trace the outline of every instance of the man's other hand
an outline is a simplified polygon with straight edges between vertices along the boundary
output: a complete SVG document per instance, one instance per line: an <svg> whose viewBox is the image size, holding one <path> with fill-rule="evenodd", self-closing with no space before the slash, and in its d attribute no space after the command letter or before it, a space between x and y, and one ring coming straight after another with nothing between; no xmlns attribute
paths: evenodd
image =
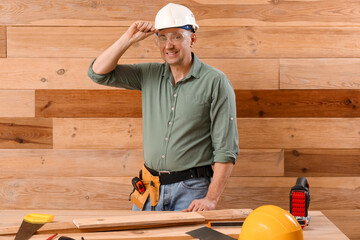
<svg viewBox="0 0 360 240"><path fill-rule="evenodd" d="M205 197L206 198L200 199L196 199L192 201L192 202L187 209L182 210L182 212L190 212L213 210L215 210L217 202L215 200L211 200Z"/></svg>

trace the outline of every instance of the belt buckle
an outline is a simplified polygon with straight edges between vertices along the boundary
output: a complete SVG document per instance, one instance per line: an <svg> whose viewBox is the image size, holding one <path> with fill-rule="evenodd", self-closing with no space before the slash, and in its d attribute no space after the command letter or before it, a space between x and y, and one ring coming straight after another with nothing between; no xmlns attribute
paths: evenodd
<svg viewBox="0 0 360 240"><path fill-rule="evenodd" d="M170 171L158 171L160 177L161 174L167 173L165 174L170 174Z"/></svg>

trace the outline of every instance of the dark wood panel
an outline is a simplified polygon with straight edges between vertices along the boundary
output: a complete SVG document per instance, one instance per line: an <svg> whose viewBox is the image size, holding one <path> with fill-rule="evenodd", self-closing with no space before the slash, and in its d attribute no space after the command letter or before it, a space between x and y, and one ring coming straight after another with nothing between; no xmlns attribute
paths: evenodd
<svg viewBox="0 0 360 240"><path fill-rule="evenodd" d="M6 58L6 27L2 26L0 26L0 58Z"/></svg>
<svg viewBox="0 0 360 240"><path fill-rule="evenodd" d="M312 150L295 149L291 150L285 150L285 176L301 176L299 175L308 176L360 176L360 150L335 150L331 149L325 150Z"/></svg>
<svg viewBox="0 0 360 240"><path fill-rule="evenodd" d="M252 118L265 117L269 118L288 117L360 117L360 90L235 90L236 97L237 115L238 118ZM138 91L122 90L36 90L36 111L35 113L37 117L134 117L141 117L141 93Z"/></svg>
<svg viewBox="0 0 360 240"><path fill-rule="evenodd" d="M357 42L360 37L360 28L348 27L221 27L221 34L219 34L219 27L203 27L197 34L197 42L193 51L201 58L287 58L316 58L360 57L360 51ZM128 29L125 27L13 27L7 27L7 56L12 58L27 57L96 57L119 38L118 37ZM149 37L143 41L137 43L130 47L123 56L123 58L160 58L160 53L154 42L153 37ZM89 41L89 39L96 39L96 41Z"/></svg>
<svg viewBox="0 0 360 240"><path fill-rule="evenodd" d="M360 117L360 90L256 90L250 91L240 90L236 90L237 117L244 117Z"/></svg>
<svg viewBox="0 0 360 240"><path fill-rule="evenodd" d="M17 148L21 149L36 148L52 148L52 119L30 118L0 118L0 148L16 149Z"/></svg>
<svg viewBox="0 0 360 240"><path fill-rule="evenodd" d="M233 1L197 0L193 1L189 0L184 0L180 2L192 10L200 26L212 26L216 25L239 26L267 25L274 26L289 26L308 25L312 26L321 25L347 25L358 26L360 25L358 9L358 2L355 0L346 0L342 1L330 0L323 0L309 1L305 0L293 1L272 1L262 0L254 1L250 0L244 1ZM8 25L13 24L24 25L22 24L39 25L71 25L86 26L112 25L116 26L127 25L139 18L153 22L157 11L167 3L159 0L147 1L127 1L123 0L115 1L108 0L96 1L67 1L56 0L50 5L42 1L26 0L16 1L8 0L4 4L6 10L0 16L0 22Z"/></svg>
<svg viewBox="0 0 360 240"><path fill-rule="evenodd" d="M141 109L141 91L119 90L37 90L35 93L35 115L38 117L141 117L142 116Z"/></svg>

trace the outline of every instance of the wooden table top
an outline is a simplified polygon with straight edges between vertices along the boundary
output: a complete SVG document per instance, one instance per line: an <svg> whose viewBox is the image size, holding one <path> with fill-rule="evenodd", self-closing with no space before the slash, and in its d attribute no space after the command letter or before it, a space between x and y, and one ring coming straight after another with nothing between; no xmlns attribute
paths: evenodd
<svg viewBox="0 0 360 240"><path fill-rule="evenodd" d="M87 240L100 240L147 239L194 239L184 232L190 231L205 226L204 224L198 224L198 225L171 227L158 228L138 230L121 231L93 233L77 233L61 234L79 240L83 237ZM136 212L120 210L92 210L88 211L84 210L33 210L29 211L23 210L0 210L0 227L14 226L19 225L26 214L34 212L38 213L51 214L55 215L54 221L71 221L75 218L110 216L122 216L138 214L151 214L151 212ZM304 240L348 240L349 238L337 228L335 224L330 221L321 211L309 211L310 217L311 215L310 225L304 229ZM237 239L242 227L217 227L212 229L214 229ZM30 240L44 240L51 236L51 234L45 234L41 235L34 235ZM13 240L14 236L2 236L1 240Z"/></svg>

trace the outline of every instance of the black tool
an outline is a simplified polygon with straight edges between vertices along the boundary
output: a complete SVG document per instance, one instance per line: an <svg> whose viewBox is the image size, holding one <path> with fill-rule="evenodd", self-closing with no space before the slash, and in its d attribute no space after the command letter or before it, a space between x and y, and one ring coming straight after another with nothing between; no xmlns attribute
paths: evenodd
<svg viewBox="0 0 360 240"><path fill-rule="evenodd" d="M296 180L296 185L291 188L290 193L290 208L289 212L293 215L302 227L303 228L308 225L310 221L310 217L308 214L308 210L310 202L309 184L308 183L307 179L304 177L298 177L297 182Z"/></svg>
<svg viewBox="0 0 360 240"><path fill-rule="evenodd" d="M207 227L204 227L190 231L185 233L193 237L197 238L201 240L234 240L235 238L230 237L222 233L215 230L211 229Z"/></svg>

